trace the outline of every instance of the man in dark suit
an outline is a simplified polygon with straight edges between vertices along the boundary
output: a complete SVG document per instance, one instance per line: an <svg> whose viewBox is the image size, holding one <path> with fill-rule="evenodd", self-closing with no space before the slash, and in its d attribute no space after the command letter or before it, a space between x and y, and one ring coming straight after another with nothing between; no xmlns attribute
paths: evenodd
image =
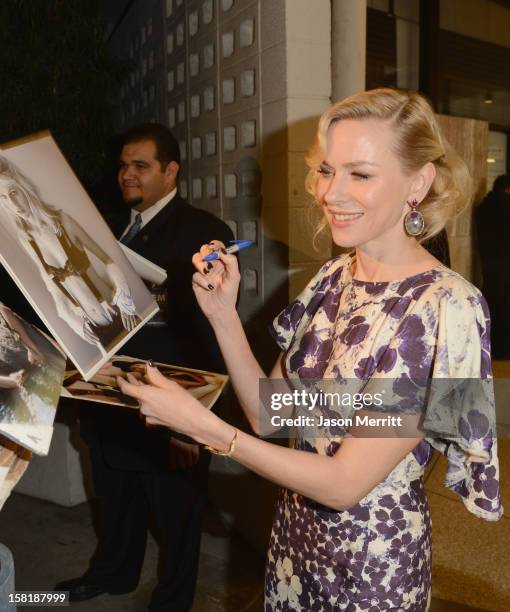
<svg viewBox="0 0 510 612"><path fill-rule="evenodd" d="M136 411L96 405L91 411L90 405L82 407L81 432L90 449L94 483L99 504L100 530L97 549L84 576L57 584L54 589L69 590L71 601L83 601L104 593L126 593L135 589L139 581L145 550L149 517L153 517L160 550L159 577L149 605L150 612L183 612L191 610L197 575L202 523L206 500L208 457L198 446L175 437L166 429L146 427ZM165 287L152 287L162 308L162 316L144 326L122 349L123 354L184 366L224 372L224 365L211 328L196 303L191 284L193 269L191 258L201 245L216 238L228 243L233 237L228 226L211 214L188 205L177 193L176 186L180 160L178 144L169 129L157 124L145 124L131 129L124 137L118 179L124 201L129 207L124 215L111 224L114 233L133 250L166 270L168 277Z"/></svg>

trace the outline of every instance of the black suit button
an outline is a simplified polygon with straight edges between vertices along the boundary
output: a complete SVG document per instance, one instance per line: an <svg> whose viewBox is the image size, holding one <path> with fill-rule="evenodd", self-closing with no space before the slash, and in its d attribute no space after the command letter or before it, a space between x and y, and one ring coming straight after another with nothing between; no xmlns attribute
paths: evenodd
<svg viewBox="0 0 510 612"><path fill-rule="evenodd" d="M142 239L144 242L148 241L149 237L148 235L144 234L143 236L142 234Z"/></svg>

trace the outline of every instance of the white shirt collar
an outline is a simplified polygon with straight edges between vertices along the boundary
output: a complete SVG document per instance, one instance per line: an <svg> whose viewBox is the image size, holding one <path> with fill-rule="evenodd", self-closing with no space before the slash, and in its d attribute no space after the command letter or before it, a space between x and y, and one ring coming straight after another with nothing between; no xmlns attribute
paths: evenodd
<svg viewBox="0 0 510 612"><path fill-rule="evenodd" d="M147 209L141 212L141 228L148 224L175 196L177 192L177 188L174 188L173 190ZM130 222L126 229L122 235L124 235L134 222L136 216L140 212L133 208L131 210Z"/></svg>

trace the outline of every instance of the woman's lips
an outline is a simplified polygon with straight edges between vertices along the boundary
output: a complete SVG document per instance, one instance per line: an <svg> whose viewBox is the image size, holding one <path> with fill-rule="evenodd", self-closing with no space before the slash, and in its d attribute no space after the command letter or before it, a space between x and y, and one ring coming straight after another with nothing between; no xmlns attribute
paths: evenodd
<svg viewBox="0 0 510 612"><path fill-rule="evenodd" d="M350 213L344 212L340 212L328 210L328 211L331 216L333 225L339 227L343 227L351 224L360 219L364 214L363 212Z"/></svg>

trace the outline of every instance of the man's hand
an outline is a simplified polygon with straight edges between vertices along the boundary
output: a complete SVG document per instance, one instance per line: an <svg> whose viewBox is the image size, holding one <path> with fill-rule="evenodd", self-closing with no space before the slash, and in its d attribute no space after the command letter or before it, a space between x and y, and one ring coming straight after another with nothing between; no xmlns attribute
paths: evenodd
<svg viewBox="0 0 510 612"><path fill-rule="evenodd" d="M170 440L168 457L169 463L169 470L174 471L180 469L189 469L198 463L199 459L199 445L182 441L173 437Z"/></svg>

